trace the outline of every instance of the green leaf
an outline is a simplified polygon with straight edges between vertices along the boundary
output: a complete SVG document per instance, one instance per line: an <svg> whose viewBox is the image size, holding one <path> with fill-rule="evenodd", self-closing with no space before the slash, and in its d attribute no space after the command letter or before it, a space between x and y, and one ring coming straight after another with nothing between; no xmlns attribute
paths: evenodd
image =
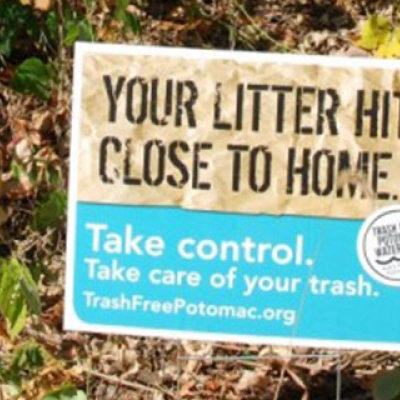
<svg viewBox="0 0 400 400"><path fill-rule="evenodd" d="M36 284L38 283L42 275L45 274L46 268L42 261L41 261L40 257L38 257L31 261L29 268L32 278Z"/></svg>
<svg viewBox="0 0 400 400"><path fill-rule="evenodd" d="M11 32L0 32L0 54L2 54L7 57L11 55L13 43L13 36Z"/></svg>
<svg viewBox="0 0 400 400"><path fill-rule="evenodd" d="M97 0L84 0L84 4L87 10L89 10L95 7L96 7L97 3Z"/></svg>
<svg viewBox="0 0 400 400"><path fill-rule="evenodd" d="M27 304L22 300L24 299L20 298L15 301L14 310L13 314L10 316L9 323L9 333L12 338L14 338L18 336L20 332L24 329L26 323L27 315Z"/></svg>
<svg viewBox="0 0 400 400"><path fill-rule="evenodd" d="M36 284L34 280L29 271L25 268L23 273L22 273L20 278L21 286L21 293L23 297L27 304L28 309L32 314L37 315L41 315L41 304L37 289Z"/></svg>
<svg viewBox="0 0 400 400"><path fill-rule="evenodd" d="M27 267L15 259L9 260L0 260L0 312L7 320L11 337L17 336L25 326L28 311L34 314L40 315L41 309L39 296L36 285Z"/></svg>
<svg viewBox="0 0 400 400"><path fill-rule="evenodd" d="M19 266L14 267L14 262L12 261L8 263L3 261L2 266L0 284L0 311L7 320L11 336L14 337L22 330L26 322L27 308L26 304L24 302L20 292L19 281Z"/></svg>
<svg viewBox="0 0 400 400"><path fill-rule="evenodd" d="M50 166L48 166L47 173L47 181L54 187L56 187L60 185L60 174L58 170L56 170Z"/></svg>
<svg viewBox="0 0 400 400"><path fill-rule="evenodd" d="M140 35L142 30L141 25L140 19L139 17L128 12L127 9L130 3L130 0L118 0L117 3L114 15L115 18L120 21L124 23L124 28L132 31L136 35Z"/></svg>
<svg viewBox="0 0 400 400"><path fill-rule="evenodd" d="M385 373L378 377L374 385L373 390L373 395L375 400L400 400L400 369L396 369Z"/></svg>
<svg viewBox="0 0 400 400"><path fill-rule="evenodd" d="M46 17L45 24L48 35L50 40L54 43L56 43L58 39L58 25L56 12L53 10L49 12L48 12Z"/></svg>
<svg viewBox="0 0 400 400"><path fill-rule="evenodd" d="M37 206L34 212L33 225L34 229L41 231L51 228L57 227L61 219L65 216L66 212L67 204L67 192L63 190L51 193L47 200L45 200L41 205Z"/></svg>
<svg viewBox="0 0 400 400"><path fill-rule="evenodd" d="M391 33L391 25L389 21L385 18L381 16L377 15L373 15L366 21L362 27L361 32L361 37L358 43L360 47L370 51L375 50L381 45L386 42L389 37Z"/></svg>
<svg viewBox="0 0 400 400"><path fill-rule="evenodd" d="M77 390L74 386L70 385L67 385L54 391L49 392L41 399L44 400L87 400L87 398L86 394L82 391Z"/></svg>
<svg viewBox="0 0 400 400"><path fill-rule="evenodd" d="M85 19L78 21L70 21L67 25L66 31L66 35L63 43L67 46L73 46L76 41L83 41L90 42L94 40L94 34L93 29L90 23Z"/></svg>
<svg viewBox="0 0 400 400"><path fill-rule="evenodd" d="M140 35L142 31L141 27L141 23L139 17L136 16L126 12L125 27L129 29L136 35Z"/></svg>
<svg viewBox="0 0 400 400"><path fill-rule="evenodd" d="M10 369L16 375L20 375L21 370L27 371L31 371L37 369L41 367L45 364L45 360L47 355L43 347L34 341L27 341L18 347L13 354L13 358Z"/></svg>
<svg viewBox="0 0 400 400"><path fill-rule="evenodd" d="M115 10L114 15L115 18L122 21L124 18L127 11L126 11L128 6L130 2L129 0L117 0L116 6Z"/></svg>
<svg viewBox="0 0 400 400"><path fill-rule="evenodd" d="M11 169L13 178L19 181L21 177L21 168L14 159L13 161L12 159L11 165Z"/></svg>
<svg viewBox="0 0 400 400"><path fill-rule="evenodd" d="M11 87L17 91L26 94L33 94L44 100L49 98L51 94L52 84L52 77L51 68L39 59L34 57L26 60L16 69L14 76L11 82Z"/></svg>

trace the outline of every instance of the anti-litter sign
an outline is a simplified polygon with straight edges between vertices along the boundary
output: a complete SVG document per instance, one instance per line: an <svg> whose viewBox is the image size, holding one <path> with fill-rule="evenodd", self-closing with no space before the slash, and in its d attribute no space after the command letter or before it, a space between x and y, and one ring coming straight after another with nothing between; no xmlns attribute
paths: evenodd
<svg viewBox="0 0 400 400"><path fill-rule="evenodd" d="M354 59L91 44L77 44L75 58L68 233L68 258L64 328L72 330L179 338L355 348L400 349L400 209L399 204L400 186L400 62Z"/></svg>

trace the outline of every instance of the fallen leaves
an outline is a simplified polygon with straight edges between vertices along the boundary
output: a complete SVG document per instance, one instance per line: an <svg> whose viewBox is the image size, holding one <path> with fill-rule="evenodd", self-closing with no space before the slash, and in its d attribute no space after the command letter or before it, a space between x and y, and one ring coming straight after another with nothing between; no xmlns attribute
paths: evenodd
<svg viewBox="0 0 400 400"><path fill-rule="evenodd" d="M63 237L64 229L50 229L51 233L32 232L30 223L35 215L40 230L57 225L59 218L53 219L51 210L61 210L65 201L64 193L54 198L38 197L53 187L59 187L68 164L68 138L70 111L70 83L66 80L61 105L52 95L46 103L27 95L0 93L8 102L0 110L0 140L3 163L0 167L0 225L7 221L2 235L10 239L10 250L17 251L30 260L46 254L44 264L51 270L41 282L40 293L44 312L40 327L29 325L24 337L33 337L53 355L24 388L23 399L39 400L50 389L52 398L78 392L62 386L69 381L82 388L87 385L89 399L165 400L173 397L179 382L181 399L236 400L273 399L279 380L282 375L282 399L300 399L325 400L333 396L337 361L324 359L319 361L300 358L287 362L293 349L282 347L268 347L186 342L181 345L174 341L68 333L62 331L63 300L64 238L58 247L53 244L53 235ZM90 21L74 20L67 31L64 45L70 45L79 38L97 37L100 41L117 42L126 41L127 36L121 35L121 24L137 33L143 27L142 38L145 43L214 48L236 48L328 54L341 50L348 56L364 56L370 53L382 57L398 57L400 53L400 32L388 19L378 16L368 20L362 29L358 47L350 47L354 21L361 18L353 2L342 2L343 6L335 8L330 1L256 0L250 2L218 1L121 1L117 21L112 17L116 1L95 1ZM344 399L367 398L363 393L370 390L370 380L384 364L392 367L398 357L389 355L386 361L376 355L367 354L362 362L346 351L342 361L344 383L349 382L354 392ZM40 63L18 71L21 93L36 93L46 98L53 82L45 82L49 73L47 61L44 68ZM15 346L15 342L2 340L6 333L4 321L0 321L0 345L2 362ZM32 6L40 16L54 5L52 0L21 0L24 4ZM7 65L0 73L0 83L9 85L16 73L16 65ZM8 399L15 386L0 387L0 398ZM256 357L252 360L222 360L223 357L250 356ZM65 57L65 77L69 76L70 58ZM35 80L36 69L45 81ZM310 349L302 349L303 353L315 353ZM178 362L178 355L187 358ZM29 84L32 90L23 90Z"/></svg>

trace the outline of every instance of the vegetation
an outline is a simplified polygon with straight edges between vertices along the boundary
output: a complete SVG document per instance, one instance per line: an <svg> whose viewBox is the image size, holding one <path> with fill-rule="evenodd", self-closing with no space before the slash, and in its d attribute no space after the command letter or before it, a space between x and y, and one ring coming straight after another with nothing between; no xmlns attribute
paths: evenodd
<svg viewBox="0 0 400 400"><path fill-rule="evenodd" d="M132 398L172 398L170 387L177 379L177 371L159 380L151 378L157 368L157 361L137 361L149 357L157 358L162 351L158 342L146 345L138 340L133 344L120 339L78 335L71 338L62 332L62 283L64 260L70 108L71 69L74 43L78 41L97 41L120 42L287 52L317 52L325 54L356 47L368 54L385 58L400 57L400 26L397 22L397 8L390 2L374 2L365 8L355 5L344 6L341 2L307 1L272 1L278 8L262 8L268 2L225 0L220 2L189 0L174 1L126 0L104 1L90 0L0 0L0 287L0 399L82 400L89 398L122 398L117 390L100 394L94 390L91 380L108 381L110 388L123 387L132 394ZM135 384L122 377L113 381L107 373L107 362L102 361L103 356L120 350L132 356L131 365L139 365L150 377L142 377L137 369L132 374L141 384ZM388 373L380 375L372 389L375 400L400 400L400 370L393 369ZM266 381L246 370L239 380L238 398L252 399L251 393L265 394ZM289 368L285 382L290 382L287 398L300 391L314 393L313 382L303 387L298 373ZM219 385L212 377L203 379L205 398ZM181 391L193 399L196 385L193 381ZM290 15L299 21L284 27L285 15ZM92 363L101 364L103 373L91 373ZM177 355L164 343L166 357L173 359ZM260 348L242 347L246 353L259 354ZM276 375L283 364L279 362L268 370ZM228 347L227 354L237 354L237 347ZM278 391L282 388L282 381L273 387ZM141 354L140 346L146 349L147 355ZM134 397L136 391L143 397Z"/></svg>

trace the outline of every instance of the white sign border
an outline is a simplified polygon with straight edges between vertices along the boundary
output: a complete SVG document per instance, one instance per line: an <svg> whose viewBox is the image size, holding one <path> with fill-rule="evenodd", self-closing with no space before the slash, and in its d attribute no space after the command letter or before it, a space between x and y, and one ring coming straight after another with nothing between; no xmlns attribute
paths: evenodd
<svg viewBox="0 0 400 400"><path fill-rule="evenodd" d="M252 344L264 344L286 346L298 346L341 349L395 351L400 352L400 337L399 343L306 339L263 336L237 335L154 329L122 327L85 323L78 316L73 307L73 295L75 264L75 249L76 215L78 198L77 194L78 156L77 152L79 141L81 113L83 59L85 54L124 55L156 55L177 58L209 60L235 60L247 63L263 63L267 62L285 65L315 65L331 67L380 69L393 70L400 70L400 61L369 58L355 58L313 55L282 54L219 50L206 50L179 48L95 43L76 43L74 51L74 64L72 118L68 209L66 285L64 303L64 318L63 329L68 330L86 332L154 337L177 340L225 341Z"/></svg>

